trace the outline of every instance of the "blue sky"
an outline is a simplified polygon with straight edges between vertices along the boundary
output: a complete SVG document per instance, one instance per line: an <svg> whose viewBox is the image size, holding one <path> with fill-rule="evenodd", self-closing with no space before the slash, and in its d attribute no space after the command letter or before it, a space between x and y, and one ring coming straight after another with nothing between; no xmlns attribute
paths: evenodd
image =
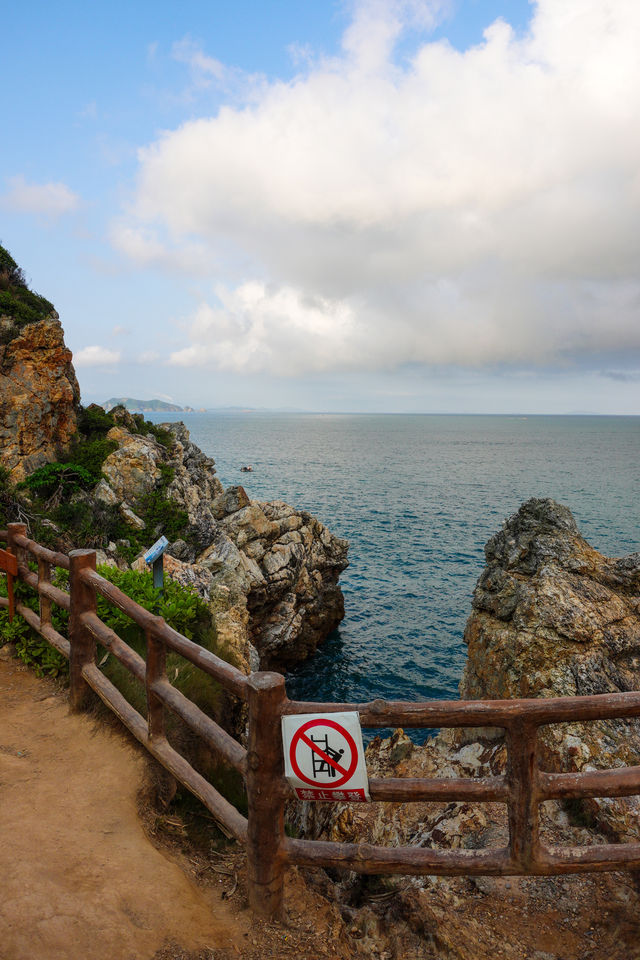
<svg viewBox="0 0 640 960"><path fill-rule="evenodd" d="M162 396L197 406L237 405L310 409L430 412L567 412L640 413L639 235L640 177L640 8L629 0L510 0L361 0L349 3L192 3L15 4L3 13L4 140L0 154L0 239L22 265L34 288L56 303L74 358L85 402L117 395Z"/></svg>

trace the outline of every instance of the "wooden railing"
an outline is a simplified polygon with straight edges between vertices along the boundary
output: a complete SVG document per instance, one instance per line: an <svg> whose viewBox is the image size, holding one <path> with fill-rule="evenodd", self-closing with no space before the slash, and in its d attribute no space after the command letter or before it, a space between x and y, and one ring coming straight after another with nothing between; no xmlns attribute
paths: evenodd
<svg viewBox="0 0 640 960"><path fill-rule="evenodd" d="M640 766L578 773L550 773L539 770L538 731L544 724L640 717L640 691L572 698L493 701L375 702L362 704L294 702L287 699L284 678L278 673L257 672L247 676L169 627L165 621L142 608L95 571L95 552L75 549L66 557L28 539L24 525L12 524L0 536L18 560L18 577L39 593L39 615L18 601L15 609L31 626L70 660L70 697L72 709L83 709L92 689L156 759L200 800L227 832L247 846L249 901L254 912L276 919L282 914L284 871L289 864L347 869L362 873L418 875L546 875L640 867L640 844L603 844L584 847L546 847L539 839L539 806L546 800L595 797L619 797L640 794ZM292 839L284 834L284 804L293 794L283 775L281 719L283 715L358 711L363 728L499 727L505 729L508 758L505 776L482 778L390 778L369 780L372 801L414 802L419 801L498 802L508 805L509 843L504 849L462 850L397 847ZM176 651L248 705L249 723L246 749L170 684L165 670L166 650ZM217 754L244 776L249 814L247 820L168 743L165 732L165 708L176 714ZM147 718L134 709L96 665L96 641L105 647L146 687ZM146 661L98 618L95 601L98 593L143 628L147 641ZM51 603L70 611L69 638L62 637L51 624ZM51 584L51 570L56 566L69 570L69 594ZM38 574L29 570L28 556L37 560Z"/></svg>

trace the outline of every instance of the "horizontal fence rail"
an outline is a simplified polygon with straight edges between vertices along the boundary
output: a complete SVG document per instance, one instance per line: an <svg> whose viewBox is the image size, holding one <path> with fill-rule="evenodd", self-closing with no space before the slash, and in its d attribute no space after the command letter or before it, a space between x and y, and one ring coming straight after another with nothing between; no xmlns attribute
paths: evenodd
<svg viewBox="0 0 640 960"><path fill-rule="evenodd" d="M250 905L257 913L277 919L282 914L284 869L289 865L343 869L372 874L429 875L543 875L640 868L640 843L591 845L587 847L545 846L539 839L539 807L544 801L605 797L623 797L640 794L640 766L575 773L552 773L539 769L538 730L547 724L640 718L640 692L546 699L471 701L322 703L288 700L283 676L273 673L245 674L174 630L162 619L144 609L95 571L95 552L81 549L64 556L27 538L25 525L11 524L0 536L18 560L18 578L39 596L39 614L17 601L16 610L28 624L70 660L70 698L72 707L81 710L93 690L155 758L204 804L226 833L246 844ZM358 711L363 728L495 727L504 729L508 764L504 776L477 778L372 778L368 783L373 802L495 802L507 805L509 838L505 848L477 850L437 849L306 840L285 837L284 805L295 794L285 779L280 728L283 715L325 714ZM171 684L164 669L167 651L178 653L247 705L249 722L246 748ZM165 731L165 710L177 715L213 752L245 777L249 818L244 817L168 743ZM137 711L96 665L96 643L104 647L145 687L147 718ZM147 636L147 658L140 656L96 615L96 597L101 596L127 615ZM69 638L62 636L51 624L52 603L69 612ZM69 593L50 583L53 568L69 570ZM37 562L37 573L28 565Z"/></svg>

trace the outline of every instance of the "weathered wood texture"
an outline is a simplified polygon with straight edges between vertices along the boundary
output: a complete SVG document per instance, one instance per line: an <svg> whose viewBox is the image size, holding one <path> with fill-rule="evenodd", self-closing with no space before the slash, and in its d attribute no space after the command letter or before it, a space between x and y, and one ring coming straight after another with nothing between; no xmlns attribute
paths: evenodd
<svg viewBox="0 0 640 960"><path fill-rule="evenodd" d="M200 799L215 818L239 841L246 842L247 834L247 820L203 777L163 738L150 737L146 720L134 709L117 689L104 675L94 663L85 665L83 672L84 679L103 701L120 719L131 732L164 767L193 794Z"/></svg>
<svg viewBox="0 0 640 960"><path fill-rule="evenodd" d="M286 698L284 677L275 673L257 672L249 677L249 735L246 778L249 814L248 821L248 875L250 907L259 915L280 920L283 910L284 853L284 793L277 788L283 772L283 755L280 717Z"/></svg>
<svg viewBox="0 0 640 960"><path fill-rule="evenodd" d="M84 615L88 613L95 614L97 601L95 589L80 577L84 570L95 570L96 560L96 552L89 550L75 550L70 552L70 602L69 637L71 650L70 659L70 702L73 710L83 709L89 702L89 687L83 675L83 668L95 662L96 654L96 642L95 638L84 622Z"/></svg>

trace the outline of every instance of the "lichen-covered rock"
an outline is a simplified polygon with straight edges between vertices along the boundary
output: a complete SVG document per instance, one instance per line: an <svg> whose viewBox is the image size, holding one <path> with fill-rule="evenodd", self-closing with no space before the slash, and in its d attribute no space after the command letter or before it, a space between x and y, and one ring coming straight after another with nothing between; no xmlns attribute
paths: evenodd
<svg viewBox="0 0 640 960"><path fill-rule="evenodd" d="M170 452L169 465L174 469L174 477L167 491L168 496L188 513L192 537L196 543L191 559L195 557L196 551L208 545L215 535L217 527L216 520L212 508L212 502L224 492L222 484L216 474L214 460L208 457L190 439L188 430L182 422L161 424L174 436L174 442Z"/></svg>
<svg viewBox="0 0 640 960"><path fill-rule="evenodd" d="M143 436L132 434L122 426L115 426L108 432L107 439L119 443L118 448L107 457L102 466L102 471L118 500L136 501L152 491L161 481L160 467L168 459L165 449L151 436Z"/></svg>
<svg viewBox="0 0 640 960"><path fill-rule="evenodd" d="M635 690L640 687L640 553L621 559L610 559L597 552L581 537L570 510L550 500L532 499L525 504L486 545L487 566L479 580L465 634L469 652L460 688L463 698L493 698L578 696ZM640 764L640 724L639 720L552 725L539 731L544 768L554 771L575 771ZM616 840L639 838L640 801L635 798L583 801L583 805L600 829Z"/></svg>
<svg viewBox="0 0 640 960"><path fill-rule="evenodd" d="M8 343L0 345L0 464L9 471L12 480L16 483L46 463L56 461L63 450L67 449L77 430L77 416L80 394L72 362L71 352L64 343L63 330L55 313L51 318L23 326L18 335Z"/></svg>
<svg viewBox="0 0 640 960"><path fill-rule="evenodd" d="M243 531L244 551L258 566L261 575L252 582L248 598L248 606L251 617L252 641L260 653L261 661L266 667L279 667L305 659L344 617L344 600L338 583L339 575L347 566L348 541L336 537L318 520L305 511L298 512L281 501L251 505L258 507L262 515L253 529L263 531L252 540L245 526ZM232 516L238 518L243 510Z"/></svg>
<svg viewBox="0 0 640 960"><path fill-rule="evenodd" d="M461 687L462 697L477 699L579 695L640 689L640 554L617 560L602 556L582 539L569 509L549 500L530 500L486 544L487 565L478 583L465 635L469 653ZM392 957L429 956L427 942L439 946L433 955L468 960L493 957L499 941L502 956L514 960L527 956L632 956L637 942L637 890L623 873L600 876L537 878L416 878L388 879L386 896L394 906L387 923L378 927L378 945L384 942ZM356 843L475 849L506 846L508 839L507 809L505 804L431 803L315 804L291 802L287 818L303 836ZM505 775L507 754L502 731L472 729L444 730L421 746L411 745L402 730L385 739L375 738L365 753L371 777L487 777ZM540 728L541 768L552 771L575 771L640 764L640 721L575 723ZM640 840L640 805L637 797L585 800L578 803L547 802L540 807L541 838L545 844L578 846ZM351 875L340 887L342 900L366 905L356 910L346 907L352 923L362 926L371 912L363 882ZM630 904L623 922L600 940L602 950L594 952L596 917L607 917L616 903ZM565 937L568 923L584 932L571 944ZM555 948L551 954L537 949L544 943ZM403 946L394 952L402 930ZM599 934L607 933L606 920Z"/></svg>
<svg viewBox="0 0 640 960"><path fill-rule="evenodd" d="M107 435L119 445L106 459L102 469L106 478L95 491L104 503L123 502L135 512L136 502L161 486L170 470L171 477L165 495L187 513L189 525L184 537L174 543L170 551L179 562L201 569L206 580L228 589L238 612L233 624L243 623L247 632L244 659L264 668L279 667L307 658L344 616L344 602L337 578L347 564L347 542L333 536L323 524L306 512L298 512L283 502L261 503L252 501L240 485L224 490L215 473L214 461L204 455L192 441L183 423L162 424L173 436L173 443L166 448L151 435L131 434L131 425L122 419ZM134 522L129 512L125 514L128 523Z"/></svg>

